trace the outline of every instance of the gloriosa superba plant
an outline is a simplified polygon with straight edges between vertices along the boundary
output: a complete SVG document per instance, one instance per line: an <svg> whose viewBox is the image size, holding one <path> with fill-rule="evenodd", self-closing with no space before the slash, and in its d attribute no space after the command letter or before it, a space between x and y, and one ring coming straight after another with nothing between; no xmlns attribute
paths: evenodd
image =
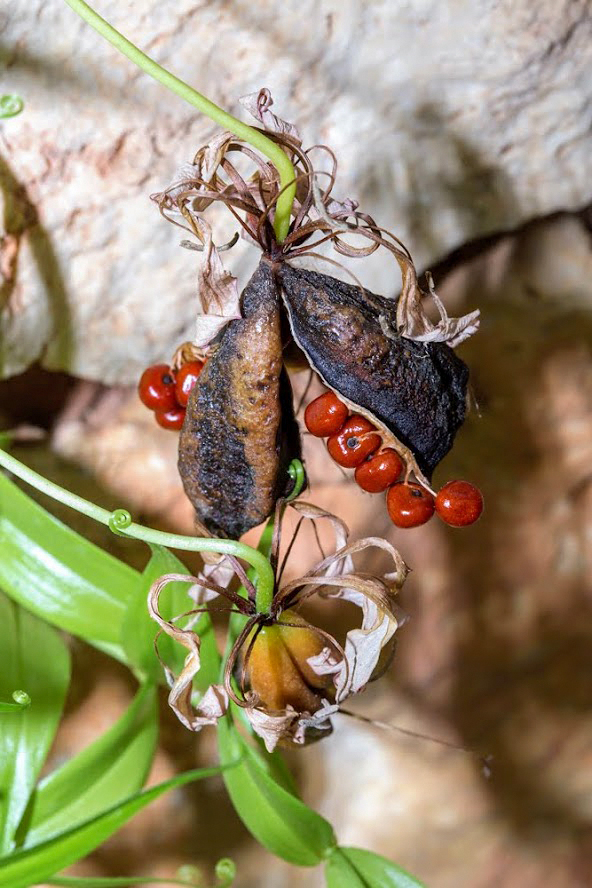
<svg viewBox="0 0 592 888"><path fill-rule="evenodd" d="M294 343L323 381L351 409L372 421L384 441L402 457L406 471L428 490L432 470L448 449L464 416L467 370L450 349L477 328L477 313L451 320L428 282L441 318L433 324L422 309L424 296L408 249L350 201L332 198L337 163L328 148L332 169L323 185L294 128L273 114L267 89L245 99L263 129L254 129L231 117L145 56L80 0L66 2L141 67L226 128L155 198L163 212L188 229L201 252L199 306L194 347L209 358L190 400L180 447L180 470L204 535L185 538L140 527L124 509L109 513L43 479L2 450L0 464L40 490L109 526L113 532L147 542L153 555L141 576L65 528L2 476L3 508L0 518L0 576L6 620L27 627L11 641L21 670L5 675L0 706L6 749L22 748L30 758L19 794L7 792L0 876L12 888L51 877L99 843L165 788L221 771L237 811L256 838L272 852L297 865L312 866L325 860L328 886L417 886L418 882L394 864L369 852L339 846L330 825L298 799L275 745L303 743L330 734L331 720L347 697L362 690L388 663L401 616L395 599L408 571L397 549L378 537L352 541L342 520L297 498L306 484L284 361L281 316L286 316ZM102 738L37 787L37 777L57 724L68 681L68 653L50 623L77 635L131 667L142 685L128 713ZM217 723L221 768L186 773L164 785L140 792L156 739L154 689L163 676L169 686L169 702L183 724L191 730ZM328 241L345 256L364 258L380 247L390 250L401 270L403 287L396 301L290 264ZM203 212L216 200L225 204L262 255L258 268L242 295L222 263ZM279 558L284 510L293 509L299 522L329 520L334 532L334 549L297 579L281 583L286 556ZM363 621L341 641L301 618L297 606L315 593L351 601L360 607ZM234 412L219 428L220 444L237 431L237 415L254 433L222 468L215 443L204 431L228 415L224 400ZM225 655L217 651L208 612L209 601L223 596L231 613ZM397 359L398 372L374 387L364 367L378 349ZM374 547L388 553L392 570L374 576L355 567L355 556ZM246 400L242 356L252 348L255 380L266 380L260 400ZM190 575L168 547L202 552L207 564L198 576ZM257 551L237 541L242 532L268 518ZM437 406L426 419L424 401L396 394L407 377L414 392L429 390L428 404ZM247 155L256 169L250 178L241 177L229 157L235 150ZM39 684L37 655L51 650L54 664ZM220 496L220 472L233 479L233 498ZM336 322L332 350L322 332L329 316ZM233 868L221 866L217 883L230 884ZM160 668L153 651L155 631L151 618L158 623ZM111 776L101 793L93 791L104 772ZM260 428L261 413L273 417L270 428ZM126 782L121 775L133 759L136 765ZM62 801L60 811L50 811L52 795ZM358 351L346 340L353 324ZM37 651L29 646L28 632L40 642ZM84 884L58 876L54 884ZM7 702L18 686L32 698L21 695ZM40 694L52 703L39 713ZM351 245L350 236L364 238L363 246Z"/></svg>

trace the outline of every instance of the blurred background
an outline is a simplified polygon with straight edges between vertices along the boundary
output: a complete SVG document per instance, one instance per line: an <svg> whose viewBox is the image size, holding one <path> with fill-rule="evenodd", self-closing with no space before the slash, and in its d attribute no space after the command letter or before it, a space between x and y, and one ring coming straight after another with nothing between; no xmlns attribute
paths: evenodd
<svg viewBox="0 0 592 888"><path fill-rule="evenodd" d="M477 526L458 531L436 521L408 532L392 528L381 497L364 494L331 462L320 440L304 438L312 501L344 517L354 536L382 535L396 543L413 572L400 598L408 615L390 674L355 700L356 712L493 755L491 779L484 778L478 757L339 717L331 738L290 756L307 802L331 820L342 843L368 848L392 858L433 888L584 888L592 883L592 141L592 10L587 0L512 0L373 2L193 2L185 0L102 1L97 10L166 67L239 116L238 96L268 86L279 115L297 123L305 145L328 143L340 160L335 196L352 198L407 245L420 270L432 269L440 296L453 316L480 307L482 330L458 350L471 369L473 408L434 484L464 477L483 489L487 510ZM149 200L215 131L213 124L147 78L85 26L61 0L5 1L0 12L1 93L19 93L26 105L20 116L0 122L0 365L0 418L3 429L26 423L46 430L44 441L15 448L15 454L60 483L108 507L127 506L139 521L191 534L193 517L176 472L176 434L159 428L137 399L135 384L145 366L170 359L177 344L191 337L195 312L195 258ZM210 868L221 855L237 860L239 888L322 885L321 873L290 868L256 847L239 822L219 782L169 794L137 817L74 872L100 876L142 872L169 878L183 862ZM125 670L75 641L74 685L51 761L55 766L105 728L125 707L134 689ZM152 781L215 757L213 732L190 736L168 713L163 702L163 733ZM355 270L365 285L387 295L397 294L399 274L386 254ZM57 509L59 515L119 556L142 565L143 549ZM224 260L243 281L258 261L255 250L241 241ZM220 241L235 231L226 217L212 215ZM306 537L291 562L294 573L309 556ZM297 395L306 385L306 373L293 378Z"/></svg>

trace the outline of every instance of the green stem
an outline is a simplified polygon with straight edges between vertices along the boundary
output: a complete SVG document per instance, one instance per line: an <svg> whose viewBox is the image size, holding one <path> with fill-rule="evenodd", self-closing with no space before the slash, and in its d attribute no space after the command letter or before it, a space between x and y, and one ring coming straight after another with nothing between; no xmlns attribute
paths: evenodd
<svg viewBox="0 0 592 888"><path fill-rule="evenodd" d="M144 886L149 883L150 884L172 886L184 886L184 888L196 888L196 882L181 881L174 879L162 879L149 876L141 877L105 877L101 878L85 877L78 878L74 877L66 877L47 879L44 880L44 884L58 888L117 888L122 885L122 888L129 888L129 886Z"/></svg>
<svg viewBox="0 0 592 888"><path fill-rule="evenodd" d="M102 36L140 68L167 88L195 107L218 124L253 146L271 161L277 169L280 179L280 189L284 189L277 200L274 227L277 240L281 244L289 231L291 211L296 189L295 179L296 174L293 166L281 147L253 128L237 119L216 105L200 93L159 65L139 49L93 10L89 5L81 0L65 0L70 7Z"/></svg>
<svg viewBox="0 0 592 888"><path fill-rule="evenodd" d="M289 465L288 472L294 483L293 489L285 501L289 502L297 497L302 490L306 482L306 477L303 464L299 459L293 459ZM267 560L270 557L275 525L275 515L268 520L262 533L257 548L257 550L264 555ZM256 594L256 609L258 613L269 613L271 608L273 597L273 592L270 596L267 586L262 589L259 585Z"/></svg>
<svg viewBox="0 0 592 888"><path fill-rule="evenodd" d="M269 561L262 553L243 543L232 540L223 540L212 538L189 537L155 530L133 522L129 513L121 509L110 512L57 485L26 466L5 451L0 450L0 465L43 493L77 511L109 527L116 533L146 542L186 551L209 552L232 555L245 561L253 567L256 573L255 585L265 598L271 600L274 588L274 575Z"/></svg>
<svg viewBox="0 0 592 888"><path fill-rule="evenodd" d="M259 541L257 549L260 554L267 559L269 558L274 531L274 517L272 516L266 524ZM256 609L258 613L269 613L272 603L274 590L269 591L267 587L261 589L260 583L256 590Z"/></svg>

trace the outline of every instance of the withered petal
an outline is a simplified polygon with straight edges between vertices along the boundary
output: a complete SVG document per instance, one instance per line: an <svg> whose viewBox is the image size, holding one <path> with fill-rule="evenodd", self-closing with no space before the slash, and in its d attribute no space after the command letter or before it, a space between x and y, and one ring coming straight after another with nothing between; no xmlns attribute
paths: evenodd
<svg viewBox="0 0 592 888"><path fill-rule="evenodd" d="M262 88L256 92L239 97L240 104L269 131L288 135L300 141L299 133L296 126L284 120L273 113L270 109L274 103L270 90L266 88Z"/></svg>
<svg viewBox="0 0 592 888"><path fill-rule="evenodd" d="M227 693L222 685L211 685L206 691L198 705L194 708L191 702L193 673L191 675L191 664L188 662L177 682L169 692L168 703L178 718L190 731L197 732L205 726L216 724L219 719L226 714L229 702ZM183 682L182 677L187 669L188 682Z"/></svg>
<svg viewBox="0 0 592 888"><path fill-rule="evenodd" d="M450 318L444 305L435 291L431 274L426 273L429 286L429 292L440 315L440 321L434 324L425 312L421 298L426 295L416 287L405 300L400 301L397 313L397 321L399 330L404 336L420 342L443 342L452 348L460 344L476 332L480 324L480 311L476 310L459 318Z"/></svg>
<svg viewBox="0 0 592 888"><path fill-rule="evenodd" d="M200 348L207 346L230 321L241 317L239 292L237 279L225 269L219 253L213 242L211 226L198 216L192 213L192 222L196 232L205 247L199 255L198 272L198 312L194 344Z"/></svg>
<svg viewBox="0 0 592 888"><path fill-rule="evenodd" d="M245 712L255 733L262 738L268 752L272 752L279 743L293 743L300 745L316 740L321 736L325 736L333 730L329 717L336 712L338 707L323 699L321 710L311 714L307 712L299 713L289 705L282 712L271 712L258 708L256 704L245 707Z"/></svg>

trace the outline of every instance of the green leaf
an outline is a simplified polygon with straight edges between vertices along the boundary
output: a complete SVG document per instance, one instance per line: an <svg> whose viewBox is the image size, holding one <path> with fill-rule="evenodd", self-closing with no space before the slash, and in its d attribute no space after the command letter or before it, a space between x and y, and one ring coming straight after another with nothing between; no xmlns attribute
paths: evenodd
<svg viewBox="0 0 592 888"><path fill-rule="evenodd" d="M151 544L152 555L136 586L135 592L129 600L122 626L121 642L130 663L155 680L161 680L163 670L154 651L154 640L159 628L149 615L147 607L147 597L151 584L162 575L170 573L190 574L189 570L174 554L164 547ZM217 680L221 660L217 647L215 635L209 615L204 613L193 628L201 639L201 668L195 678L194 685L197 690L203 691ZM167 585L161 597L161 612L167 620L187 612L194 606L188 594L189 583L175 582ZM182 670L187 650L162 632L158 641L159 654L176 675Z"/></svg>
<svg viewBox="0 0 592 888"><path fill-rule="evenodd" d="M254 745L250 748L252 757L257 760L260 766L269 776L273 780L289 793L297 797L298 789L293 775L286 763L278 747L271 753L267 752L262 739L254 734L249 721L242 709L231 703L231 712L242 722Z"/></svg>
<svg viewBox="0 0 592 888"><path fill-rule="evenodd" d="M40 843L102 812L141 788L146 778L153 758L158 732L158 718L155 688L146 686L138 692L135 699L124 714L108 731L60 768L44 779L34 794L23 827L27 829L22 842L26 848Z"/></svg>
<svg viewBox="0 0 592 888"><path fill-rule="evenodd" d="M401 868L387 859L369 851L355 848L338 846L333 849L327 860L325 870L327 888L426 888L423 884Z"/></svg>
<svg viewBox="0 0 592 888"><path fill-rule="evenodd" d="M291 863L302 866L314 866L323 860L335 845L336 841L331 825L273 779L270 772L262 765L260 756L237 731L229 715L218 722L218 740L221 763L242 759L237 766L223 775L226 786L236 811L247 828L258 841L273 853Z"/></svg>
<svg viewBox="0 0 592 888"><path fill-rule="evenodd" d="M24 688L31 699L31 705L19 712L3 712L0 724L0 854L14 846L14 834L24 812L57 728L70 678L70 663L68 651L60 636L50 626L17 605L0 592L0 649L2 653L2 667L0 671L0 698L11 696L15 688Z"/></svg>
<svg viewBox="0 0 592 888"><path fill-rule="evenodd" d="M125 656L119 642L126 603L137 588L139 573L91 543L56 519L32 500L0 472L0 585L10 597L47 621L78 636L124 662Z"/></svg>
<svg viewBox="0 0 592 888"><path fill-rule="evenodd" d="M135 794L97 816L43 843L0 859L0 883L3 888L28 888L51 877L65 867L85 856L119 829L132 817L147 805L168 790L179 787L191 782L221 773L222 768L209 768L185 772L151 788Z"/></svg>

